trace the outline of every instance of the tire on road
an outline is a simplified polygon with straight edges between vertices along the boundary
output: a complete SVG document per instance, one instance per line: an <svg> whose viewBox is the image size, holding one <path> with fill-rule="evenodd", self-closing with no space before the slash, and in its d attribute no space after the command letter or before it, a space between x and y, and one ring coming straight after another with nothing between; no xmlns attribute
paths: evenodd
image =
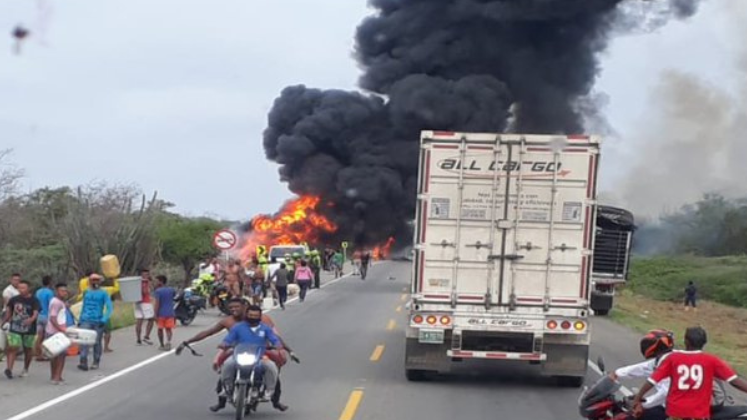
<svg viewBox="0 0 747 420"><path fill-rule="evenodd" d="M194 321L195 317L193 316L188 316L185 318L180 318L179 320L181 325L184 326L188 326Z"/></svg>
<svg viewBox="0 0 747 420"><path fill-rule="evenodd" d="M239 385L236 395L235 408L236 409L235 416L235 420L243 420L245 413L245 407L246 399L248 391L247 384L244 383Z"/></svg>
<svg viewBox="0 0 747 420"><path fill-rule="evenodd" d="M562 387L574 388L578 388L582 386L584 382L585 378L577 376L559 376L555 378L557 378L558 384Z"/></svg>
<svg viewBox="0 0 747 420"><path fill-rule="evenodd" d="M405 374L408 381L415 382L420 382L427 381L431 379L431 372L424 370L410 369L406 369Z"/></svg>
<svg viewBox="0 0 747 420"><path fill-rule="evenodd" d="M609 309L598 309L600 310L595 310L594 313L597 316L607 316L609 313Z"/></svg>

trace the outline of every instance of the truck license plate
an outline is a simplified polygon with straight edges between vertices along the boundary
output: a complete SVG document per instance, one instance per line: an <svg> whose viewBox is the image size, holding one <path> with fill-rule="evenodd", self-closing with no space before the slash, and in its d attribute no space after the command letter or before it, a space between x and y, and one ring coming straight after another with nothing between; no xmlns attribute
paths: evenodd
<svg viewBox="0 0 747 420"><path fill-rule="evenodd" d="M434 344L442 344L444 341L444 331L440 330L431 330L419 329L419 343Z"/></svg>

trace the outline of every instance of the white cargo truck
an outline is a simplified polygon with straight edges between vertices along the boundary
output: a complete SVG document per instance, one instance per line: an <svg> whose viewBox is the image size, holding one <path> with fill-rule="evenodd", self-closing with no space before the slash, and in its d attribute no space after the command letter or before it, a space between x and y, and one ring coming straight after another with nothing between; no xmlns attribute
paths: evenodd
<svg viewBox="0 0 747 420"><path fill-rule="evenodd" d="M421 380L431 372L447 373L454 363L467 359L506 360L540 365L544 374L556 377L566 386L580 386L586 374L591 333L589 319L597 209L596 197L600 140L594 136L557 136L423 131L421 138L421 148L409 323L406 334L406 375L409 380ZM627 265L628 240L623 257Z"/></svg>

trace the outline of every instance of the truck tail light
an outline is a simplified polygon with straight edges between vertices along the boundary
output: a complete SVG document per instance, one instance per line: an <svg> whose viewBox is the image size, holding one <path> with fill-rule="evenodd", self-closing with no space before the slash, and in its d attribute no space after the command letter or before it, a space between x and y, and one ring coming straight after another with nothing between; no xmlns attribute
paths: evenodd
<svg viewBox="0 0 747 420"><path fill-rule="evenodd" d="M565 320L566 321L562 321L561 326L561 327L563 330L567 330L571 328L571 323L569 321Z"/></svg>
<svg viewBox="0 0 747 420"><path fill-rule="evenodd" d="M451 321L451 318L448 316L442 316L440 319L440 323L443 325L450 325Z"/></svg>
<svg viewBox="0 0 747 420"><path fill-rule="evenodd" d="M555 330L558 326L558 325L557 321L551 320L547 322L547 328L551 330Z"/></svg>
<svg viewBox="0 0 747 420"><path fill-rule="evenodd" d="M429 315L426 319L427 323L431 325L435 325L437 322L437 317L433 315Z"/></svg>
<svg viewBox="0 0 747 420"><path fill-rule="evenodd" d="M584 330L586 328L586 324L582 321L576 321L574 324L574 326L575 330L580 331Z"/></svg>
<svg viewBox="0 0 747 420"><path fill-rule="evenodd" d="M422 315L415 315L412 319L415 324L422 324L424 320Z"/></svg>

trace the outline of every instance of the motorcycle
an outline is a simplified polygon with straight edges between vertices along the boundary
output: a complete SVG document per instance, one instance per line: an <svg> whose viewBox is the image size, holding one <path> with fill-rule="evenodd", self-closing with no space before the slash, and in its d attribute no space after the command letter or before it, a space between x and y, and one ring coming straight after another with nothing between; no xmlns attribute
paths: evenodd
<svg viewBox="0 0 747 420"><path fill-rule="evenodd" d="M213 289L210 298L212 303L219 308L220 311L225 315L231 315L231 314L228 308L228 303L231 298L228 288L222 284L217 284Z"/></svg>
<svg viewBox="0 0 747 420"><path fill-rule="evenodd" d="M590 420L635 420L633 413L630 399L626 399L618 396L618 392L621 387L620 383L611 379L605 372L604 361L600 358L597 363L602 373L602 378L591 387L585 387L578 400L579 412L582 418ZM712 413L711 420L728 420L747 419L747 406L724 405Z"/></svg>
<svg viewBox="0 0 747 420"><path fill-rule="evenodd" d="M183 326L188 326L193 322L197 314L200 309L206 309L206 300L204 297L194 294L191 288L186 288L177 294L174 299L175 304L174 308L175 312L175 316Z"/></svg>
<svg viewBox="0 0 747 420"><path fill-rule="evenodd" d="M252 412L256 412L260 402L267 402L264 397L265 389L263 381L263 370L261 362L262 356L262 348L256 345L240 344L233 351L233 356L236 366L236 377L234 383L233 392L229 399L231 403L235 408L235 420L242 420L245 415L251 415Z"/></svg>

